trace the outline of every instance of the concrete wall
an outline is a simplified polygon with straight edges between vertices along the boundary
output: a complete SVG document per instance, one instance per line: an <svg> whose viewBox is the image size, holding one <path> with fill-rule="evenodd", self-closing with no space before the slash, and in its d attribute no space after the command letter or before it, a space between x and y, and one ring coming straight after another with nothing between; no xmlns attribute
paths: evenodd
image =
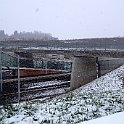
<svg viewBox="0 0 124 124"><path fill-rule="evenodd" d="M117 68L124 64L124 58L108 58L102 57L100 58L99 56L98 61L98 66L99 64L98 69L98 73L99 77L104 75Z"/></svg>
<svg viewBox="0 0 124 124"><path fill-rule="evenodd" d="M97 78L96 63L96 58L92 57L82 56L76 56L78 57L74 57L73 63L72 65L72 69L71 80L70 89L73 90L87 83L88 83L93 80Z"/></svg>

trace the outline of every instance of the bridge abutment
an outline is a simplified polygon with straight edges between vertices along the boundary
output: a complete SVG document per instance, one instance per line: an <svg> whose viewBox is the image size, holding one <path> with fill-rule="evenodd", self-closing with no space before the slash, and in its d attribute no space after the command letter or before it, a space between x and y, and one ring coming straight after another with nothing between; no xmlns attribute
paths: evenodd
<svg viewBox="0 0 124 124"><path fill-rule="evenodd" d="M97 78L97 74L96 63L96 58L87 56L75 56L73 62L72 67L71 82L70 86L70 90L73 90L80 87L81 86L92 81L93 80Z"/></svg>

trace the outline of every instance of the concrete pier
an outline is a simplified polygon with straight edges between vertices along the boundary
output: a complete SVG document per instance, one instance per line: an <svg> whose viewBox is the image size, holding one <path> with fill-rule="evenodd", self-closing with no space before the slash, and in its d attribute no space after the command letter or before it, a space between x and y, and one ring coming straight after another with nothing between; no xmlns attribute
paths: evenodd
<svg viewBox="0 0 124 124"><path fill-rule="evenodd" d="M96 62L96 58L87 56L75 56L72 64L72 68L71 79L70 90L73 90L87 83L88 83L93 80L97 78Z"/></svg>

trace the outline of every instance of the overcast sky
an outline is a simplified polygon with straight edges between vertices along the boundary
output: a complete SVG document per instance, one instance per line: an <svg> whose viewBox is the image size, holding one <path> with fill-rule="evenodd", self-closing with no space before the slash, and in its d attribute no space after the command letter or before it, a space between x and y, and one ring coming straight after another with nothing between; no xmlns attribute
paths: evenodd
<svg viewBox="0 0 124 124"><path fill-rule="evenodd" d="M0 30L4 29L6 33L10 34L14 32L14 30L23 31L33 31L35 30L40 31L46 33L50 33L54 36L59 38L60 39L86 38L93 37L111 37L124 36L124 0L0 0Z"/></svg>

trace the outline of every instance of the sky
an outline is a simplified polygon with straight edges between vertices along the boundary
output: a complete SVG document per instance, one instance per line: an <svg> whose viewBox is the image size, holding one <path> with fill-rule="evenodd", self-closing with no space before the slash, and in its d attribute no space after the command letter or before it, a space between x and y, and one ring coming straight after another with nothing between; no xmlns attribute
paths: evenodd
<svg viewBox="0 0 124 124"><path fill-rule="evenodd" d="M119 37L117 36L123 37L124 35L124 0L0 0L0 30L4 30L6 33L11 34L16 30L21 31L40 31L46 33L51 33L53 37L57 37L60 39L81 39L85 38L102 37Z"/></svg>

